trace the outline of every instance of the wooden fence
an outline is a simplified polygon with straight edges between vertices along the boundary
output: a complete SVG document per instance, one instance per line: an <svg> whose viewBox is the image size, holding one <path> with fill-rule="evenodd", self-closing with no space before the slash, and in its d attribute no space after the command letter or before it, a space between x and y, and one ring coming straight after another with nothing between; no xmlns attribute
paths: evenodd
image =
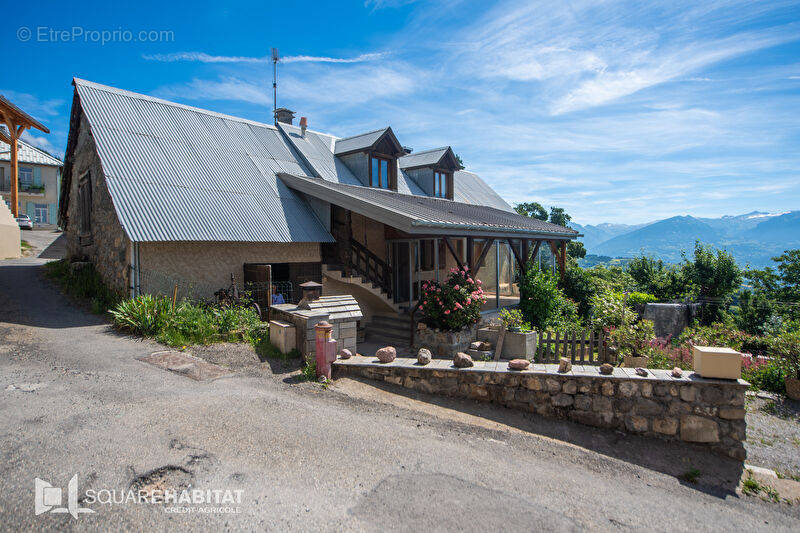
<svg viewBox="0 0 800 533"><path fill-rule="evenodd" d="M537 332L537 343L534 361L538 363L557 363L561 357L569 358L574 364L584 364L599 365L606 362L617 364L611 360L611 355L608 349L608 340L606 334L586 329L579 333Z"/></svg>

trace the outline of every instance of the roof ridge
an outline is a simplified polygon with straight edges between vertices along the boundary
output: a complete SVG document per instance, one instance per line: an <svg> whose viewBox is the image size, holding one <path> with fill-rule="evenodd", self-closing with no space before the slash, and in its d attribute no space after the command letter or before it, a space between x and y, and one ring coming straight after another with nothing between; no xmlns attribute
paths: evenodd
<svg viewBox="0 0 800 533"><path fill-rule="evenodd" d="M443 150L452 149L452 147L450 146L443 146L441 147L428 149L426 150L409 153L401 157L400 159L407 157L423 154L433 152L439 150Z"/></svg>
<svg viewBox="0 0 800 533"><path fill-rule="evenodd" d="M148 95L106 85L75 77L72 83L77 86L84 86L116 94L153 102L197 112L208 115L263 127L278 130L274 124L269 124L245 118L184 104Z"/></svg>
<svg viewBox="0 0 800 533"><path fill-rule="evenodd" d="M385 126L387 127L380 128L359 134L354 135L346 137L338 138L335 139L338 141L343 140L347 140L379 132L380 131L384 131L391 128L389 127L391 126Z"/></svg>

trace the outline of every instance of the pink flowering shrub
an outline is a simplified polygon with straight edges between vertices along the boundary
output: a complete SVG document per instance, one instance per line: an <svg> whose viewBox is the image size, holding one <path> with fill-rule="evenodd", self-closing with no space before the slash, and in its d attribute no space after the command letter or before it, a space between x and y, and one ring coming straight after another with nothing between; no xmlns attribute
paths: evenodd
<svg viewBox="0 0 800 533"><path fill-rule="evenodd" d="M422 292L418 309L423 315L422 322L433 328L451 331L458 331L479 321L481 305L486 301L480 280L473 279L466 266L463 270L453 268L446 282L425 281L422 285Z"/></svg>

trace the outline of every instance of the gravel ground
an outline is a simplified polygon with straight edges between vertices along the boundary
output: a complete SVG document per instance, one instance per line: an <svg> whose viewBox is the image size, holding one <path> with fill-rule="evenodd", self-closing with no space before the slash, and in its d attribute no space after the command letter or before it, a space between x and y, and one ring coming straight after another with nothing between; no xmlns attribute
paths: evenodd
<svg viewBox="0 0 800 533"><path fill-rule="evenodd" d="M745 446L747 450L747 463L775 470L780 475L800 480L800 403L778 395L771 399L757 397L749 394L746 403L747 439Z"/></svg>

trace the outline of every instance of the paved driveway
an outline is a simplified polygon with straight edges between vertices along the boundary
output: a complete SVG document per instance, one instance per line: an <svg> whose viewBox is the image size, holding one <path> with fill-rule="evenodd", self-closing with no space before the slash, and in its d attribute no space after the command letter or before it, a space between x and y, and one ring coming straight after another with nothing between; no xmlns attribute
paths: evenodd
<svg viewBox="0 0 800 533"><path fill-rule="evenodd" d="M343 383L329 390L297 380L278 365L254 362L232 376L201 383L135 360L160 348L155 343L118 336L99 318L73 307L38 277L42 259L0 262L0 515L3 529L141 529L420 530L610 530L628 528L664 530L798 530L797 509L735 496L732 491L740 472L734 464L704 455L688 456L684 448L540 419L472 403L439 401L419 395L401 396L358 383ZM162 504L80 504L97 512L93 514L34 514L34 477L61 488L66 503L68 480L77 473L80 490L124 489L143 485L243 491L239 514L171 513ZM675 476L695 466L702 472L701 485L685 485ZM387 395L399 400L382 404Z"/></svg>

